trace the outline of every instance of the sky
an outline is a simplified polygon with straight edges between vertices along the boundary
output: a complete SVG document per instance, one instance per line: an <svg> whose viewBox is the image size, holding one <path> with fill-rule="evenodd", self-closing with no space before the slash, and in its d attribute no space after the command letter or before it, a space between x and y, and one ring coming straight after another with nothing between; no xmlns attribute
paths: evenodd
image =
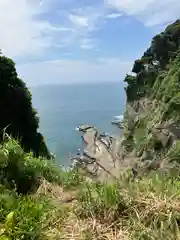
<svg viewBox="0 0 180 240"><path fill-rule="evenodd" d="M63 84L123 81L125 74L131 71L134 60L140 57L149 45L153 36L163 30L165 26L180 17L180 0L161 0L157 1L153 0L15 0L0 0L0 7L1 11L0 18L0 48L3 54L12 58L16 63L17 70L20 77L30 86L35 86L45 84Z"/></svg>

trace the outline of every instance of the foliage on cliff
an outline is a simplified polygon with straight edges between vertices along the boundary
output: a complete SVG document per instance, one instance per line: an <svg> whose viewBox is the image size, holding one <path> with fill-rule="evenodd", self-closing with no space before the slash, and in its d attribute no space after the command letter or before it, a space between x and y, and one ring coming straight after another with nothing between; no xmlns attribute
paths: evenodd
<svg viewBox="0 0 180 240"><path fill-rule="evenodd" d="M126 89L127 95L127 100L132 101L137 100L145 96L148 96L152 94L152 87L159 82L159 85L166 74L171 67L173 60L177 57L180 44L180 20L177 20L176 22L170 25L166 28L164 32L155 36L152 40L151 46L147 50L140 59L136 60L132 69L132 72L136 74L136 76L127 75L125 80L128 84Z"/></svg>
<svg viewBox="0 0 180 240"><path fill-rule="evenodd" d="M180 137L179 125L180 123L180 51L179 47L180 45L180 20L178 20L166 28L164 32L155 36L152 41L151 45L143 55L141 58L135 61L132 71L135 75L127 75L125 81L127 84L126 90L127 96L127 109L125 115L125 134L126 140L131 147L131 150L136 150L137 155L143 159L153 160L161 158L162 159L166 158L172 146L176 146L176 142Z"/></svg>
<svg viewBox="0 0 180 240"><path fill-rule="evenodd" d="M0 106L1 110L0 127L1 134L0 136L2 141L4 128L7 133L20 141L25 151L33 151L36 156L43 155L47 157L49 156L49 153L45 143L42 135L38 132L39 122L36 110L32 106L32 98L31 94L25 84L18 76L16 71L15 64L12 60L6 57L1 55L0 58Z"/></svg>

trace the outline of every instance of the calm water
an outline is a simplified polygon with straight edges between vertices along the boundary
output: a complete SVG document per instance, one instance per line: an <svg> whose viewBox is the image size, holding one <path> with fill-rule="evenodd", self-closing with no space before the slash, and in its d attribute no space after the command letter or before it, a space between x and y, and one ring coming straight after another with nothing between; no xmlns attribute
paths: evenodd
<svg viewBox="0 0 180 240"><path fill-rule="evenodd" d="M118 133L116 127L110 124L112 117L116 115L121 115L124 113L125 101L125 95L122 83L110 83L110 84L78 85L69 85L39 86L31 89L33 96L33 104L40 115L40 130L44 136L51 152L55 153L60 164L66 165L70 164L67 159L69 152L76 153L78 148L82 146L81 139L79 133L75 131L76 126L83 124L91 124L97 127L102 131L105 131L111 133Z"/></svg>

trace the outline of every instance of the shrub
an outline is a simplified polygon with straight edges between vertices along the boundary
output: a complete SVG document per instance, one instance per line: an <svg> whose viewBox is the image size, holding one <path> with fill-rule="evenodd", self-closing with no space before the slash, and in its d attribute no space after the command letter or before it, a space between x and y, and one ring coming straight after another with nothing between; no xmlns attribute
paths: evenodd
<svg viewBox="0 0 180 240"><path fill-rule="evenodd" d="M23 239L27 239L31 240L38 239L42 236L42 228L48 217L49 212L52 210L52 206L44 199L35 199L29 196L24 196L12 195L11 193L7 194L5 190L5 192L0 194L0 218L1 224L0 226L1 230L0 239L8 239L14 240Z"/></svg>
<svg viewBox="0 0 180 240"><path fill-rule="evenodd" d="M0 182L7 185L11 188L16 188L17 192L25 194L28 193L35 192L39 186L41 179L44 179L52 183L56 183L62 185L66 188L74 188L79 185L83 183L84 179L79 173L77 168L72 169L68 171L66 171L59 167L54 163L52 161L41 158L35 158L32 153L24 153L19 143L12 139L10 139L2 145L0 145Z"/></svg>

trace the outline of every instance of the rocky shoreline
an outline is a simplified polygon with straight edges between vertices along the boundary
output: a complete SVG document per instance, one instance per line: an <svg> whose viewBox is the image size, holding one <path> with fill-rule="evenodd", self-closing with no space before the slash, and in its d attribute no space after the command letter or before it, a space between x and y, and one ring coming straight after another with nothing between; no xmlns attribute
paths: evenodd
<svg viewBox="0 0 180 240"><path fill-rule="evenodd" d="M82 139L85 146L82 153L78 152L75 156L71 156L70 159L74 168L75 165L80 171L84 175L88 178L95 181L104 181L112 179L118 179L121 173L131 169L132 174L137 176L138 174L139 176L145 171L156 169L162 169L161 164L157 161L153 161L151 156L146 152L143 153L142 156L139 156L136 151L131 151L129 152L126 148L126 140L123 135L121 137L120 135L112 136L106 133L101 133L96 127L89 125L80 125L77 129L81 134ZM172 139L172 135L167 134L162 136L162 132L158 132L157 137L162 143L163 145L169 143L171 139L175 140L174 137ZM116 123L118 128L122 129L123 123ZM157 125L151 130L158 129L163 126Z"/></svg>
<svg viewBox="0 0 180 240"><path fill-rule="evenodd" d="M91 179L103 181L111 179L117 179L121 171L129 169L129 162L127 165L124 159L124 150L122 145L123 137L119 136L112 136L105 133L101 133L98 129L93 126L89 125L80 125L77 129L82 135L82 139L85 145L85 147L82 154L79 153L71 158L71 160L75 166L79 168L86 176L91 178ZM120 125L122 128L122 124L117 124L118 128Z"/></svg>

